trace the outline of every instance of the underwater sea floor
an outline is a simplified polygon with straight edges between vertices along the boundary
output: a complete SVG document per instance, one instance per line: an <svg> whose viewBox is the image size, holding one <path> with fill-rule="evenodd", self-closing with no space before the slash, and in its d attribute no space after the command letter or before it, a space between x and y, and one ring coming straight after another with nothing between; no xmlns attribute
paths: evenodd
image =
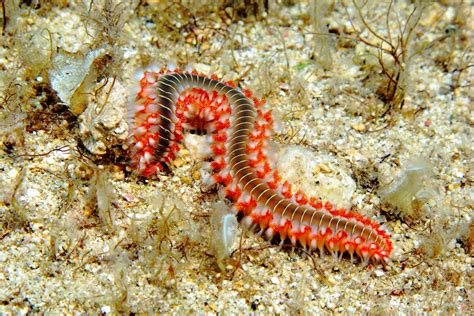
<svg viewBox="0 0 474 316"><path fill-rule="evenodd" d="M473 9L461 1L441 1L427 5L405 1L358 4L350 1L239 1L234 3L222 1L144 1L36 2L4 1L0 53L0 314L52 313L164 313L168 314L223 313L234 314L258 312L267 314L378 313L411 314L415 312L466 314L473 310L473 133ZM187 137L170 169L148 180L137 176L129 166L127 106L139 79L136 73L144 69L176 66L233 81L267 101L276 122L269 155L282 176L297 188L384 224L395 247L388 263L365 265L358 261L271 243L238 225L225 244L218 237L226 227L218 224L220 216L229 212L217 189L202 185L202 137L194 135Z"/></svg>

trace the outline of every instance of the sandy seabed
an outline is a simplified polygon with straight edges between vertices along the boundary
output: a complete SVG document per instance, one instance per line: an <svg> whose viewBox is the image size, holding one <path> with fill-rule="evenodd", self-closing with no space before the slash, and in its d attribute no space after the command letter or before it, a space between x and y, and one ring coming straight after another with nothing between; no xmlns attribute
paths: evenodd
<svg viewBox="0 0 474 316"><path fill-rule="evenodd" d="M93 1L89 3L58 1L49 3L3 1L0 91L0 314L52 313L166 313L173 314L218 313L312 314L335 313L411 314L416 313L467 314L473 311L473 145L473 32L472 6L458 1L442 1L416 6L410 1L397 1L390 5L371 1L359 10L365 19L360 18L355 4L349 1L240 1L233 3L206 1L167 2L163 1ZM137 81L136 71L152 65L163 67L171 64L232 80L267 100L277 121L273 149L281 175L314 194L331 199L381 223L390 231L395 249L387 266L362 264L272 244L257 236L238 231L231 255L222 262L223 270L216 264L210 218L220 194L204 191L192 139L167 171L150 180L140 179L126 167L126 102ZM398 82L398 91L386 88ZM389 52L395 48L398 61Z"/></svg>

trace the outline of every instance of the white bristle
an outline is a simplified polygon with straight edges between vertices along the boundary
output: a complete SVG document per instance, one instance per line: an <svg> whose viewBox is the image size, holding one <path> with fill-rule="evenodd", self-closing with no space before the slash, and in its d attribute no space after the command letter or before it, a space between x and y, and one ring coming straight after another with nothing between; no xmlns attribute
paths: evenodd
<svg viewBox="0 0 474 316"><path fill-rule="evenodd" d="M153 134L156 133L158 133L159 129L159 126L157 125L151 125L149 128L149 132Z"/></svg>
<svg viewBox="0 0 474 316"><path fill-rule="evenodd" d="M148 82L153 82L155 81L154 78L153 72L146 72L145 77Z"/></svg>
<svg viewBox="0 0 474 316"><path fill-rule="evenodd" d="M146 164L149 164L152 158L152 156L149 152L145 152L143 155L143 158Z"/></svg>
<svg viewBox="0 0 474 316"><path fill-rule="evenodd" d="M238 202L245 203L246 203L250 202L251 196L251 195L246 192L242 192L242 193L239 198Z"/></svg>
<svg viewBox="0 0 474 316"><path fill-rule="evenodd" d="M146 169L146 165L142 158L140 158L139 163L138 165L139 169L140 172Z"/></svg>
<svg viewBox="0 0 474 316"><path fill-rule="evenodd" d="M160 123L160 118L158 117L150 116L149 115L147 119L148 123L152 124L156 124L156 125Z"/></svg>
<svg viewBox="0 0 474 316"><path fill-rule="evenodd" d="M275 233L273 229L272 228L268 228L265 232L265 234L266 238L270 240L271 239L273 238Z"/></svg>
<svg viewBox="0 0 474 316"><path fill-rule="evenodd" d="M241 222L244 227L248 229L249 228L252 226L253 222L252 218L249 216L245 216L242 220Z"/></svg>
<svg viewBox="0 0 474 316"><path fill-rule="evenodd" d="M134 135L140 136L144 135L147 131L147 129L145 127L141 126L140 126L136 128L134 132L136 134Z"/></svg>
<svg viewBox="0 0 474 316"><path fill-rule="evenodd" d="M139 141L134 145L134 147L136 150L140 150L143 149L144 146L143 142Z"/></svg>
<svg viewBox="0 0 474 316"><path fill-rule="evenodd" d="M313 250L317 249L317 243L316 239L311 239L309 245L310 249Z"/></svg>
<svg viewBox="0 0 474 316"><path fill-rule="evenodd" d="M146 112L149 113L157 113L159 109L159 107L156 103L152 103L146 106Z"/></svg>
<svg viewBox="0 0 474 316"><path fill-rule="evenodd" d="M140 112L145 110L145 106L140 104L135 103L135 107L134 109L135 113Z"/></svg>

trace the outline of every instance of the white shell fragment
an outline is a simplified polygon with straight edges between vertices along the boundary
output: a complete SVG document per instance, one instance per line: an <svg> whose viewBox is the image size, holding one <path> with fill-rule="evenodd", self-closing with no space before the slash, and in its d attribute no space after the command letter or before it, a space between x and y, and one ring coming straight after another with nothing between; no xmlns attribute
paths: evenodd
<svg viewBox="0 0 474 316"><path fill-rule="evenodd" d="M79 134L86 148L92 153L98 155L102 155L106 153L107 149L115 145L123 144L128 135L128 127L125 116L126 112L126 103L127 101L125 88L116 80L109 78L99 84L103 87L97 95L91 102L84 112L80 116ZM106 80L108 82L104 85Z"/></svg>
<svg viewBox="0 0 474 316"><path fill-rule="evenodd" d="M104 54L104 50L100 49L91 51L84 55L80 53L75 53L63 52L54 56L52 60L53 66L49 71L49 75L51 79L51 85L59 97L70 109L76 115L81 113L85 108L87 104L89 94L85 93L92 88L96 75L92 65L95 60Z"/></svg>
<svg viewBox="0 0 474 316"><path fill-rule="evenodd" d="M239 236L237 227L238 223L236 217L223 202L216 202L211 213L211 219L212 237L211 242L217 261L218 266L222 270L224 270L224 266L223 260L229 257L235 248L238 237Z"/></svg>

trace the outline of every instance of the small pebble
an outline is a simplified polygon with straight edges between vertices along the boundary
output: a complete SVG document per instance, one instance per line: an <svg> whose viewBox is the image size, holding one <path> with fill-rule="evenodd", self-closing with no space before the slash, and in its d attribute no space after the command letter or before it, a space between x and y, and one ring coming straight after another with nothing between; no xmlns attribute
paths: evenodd
<svg viewBox="0 0 474 316"><path fill-rule="evenodd" d="M199 171L197 170L193 172L193 179L195 180L199 180L201 179L201 175Z"/></svg>
<svg viewBox="0 0 474 316"><path fill-rule="evenodd" d="M110 313L111 311L111 307L109 306L104 306L100 308L101 312L101 313L106 314Z"/></svg>
<svg viewBox="0 0 474 316"><path fill-rule="evenodd" d="M181 182L185 184L190 185L194 182L193 181L191 178L184 176L182 177L181 178Z"/></svg>
<svg viewBox="0 0 474 316"><path fill-rule="evenodd" d="M366 128L364 124L360 123L361 124L356 124L352 125L352 128L357 131L360 132L366 131L365 130Z"/></svg>

